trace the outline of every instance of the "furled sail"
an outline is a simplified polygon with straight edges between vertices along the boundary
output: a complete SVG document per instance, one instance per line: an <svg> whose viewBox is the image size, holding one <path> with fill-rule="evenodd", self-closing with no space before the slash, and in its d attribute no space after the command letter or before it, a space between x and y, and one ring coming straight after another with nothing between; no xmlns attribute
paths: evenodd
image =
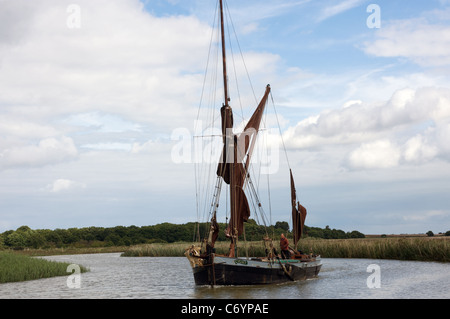
<svg viewBox="0 0 450 319"><path fill-rule="evenodd" d="M302 235L307 212L305 207L304 207L297 201L296 196L296 191L293 177L291 169L290 171L291 193L292 215L293 228L294 242L294 246L296 247L298 242Z"/></svg>
<svg viewBox="0 0 450 319"><path fill-rule="evenodd" d="M234 138L232 130L233 126L233 113L231 107L227 105L223 105L221 109L222 128L223 148L220 160L218 166L217 171L217 175L222 177L227 184L230 184L230 166L233 161L234 144L232 140Z"/></svg>

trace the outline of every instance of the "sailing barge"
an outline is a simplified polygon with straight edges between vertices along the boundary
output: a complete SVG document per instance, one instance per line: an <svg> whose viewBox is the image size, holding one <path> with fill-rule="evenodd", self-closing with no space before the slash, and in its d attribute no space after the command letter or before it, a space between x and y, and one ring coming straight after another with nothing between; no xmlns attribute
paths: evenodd
<svg viewBox="0 0 450 319"><path fill-rule="evenodd" d="M304 254L297 250L297 244L301 237L306 216L306 210L297 200L292 170L290 170L290 179L294 248L289 247L288 257L281 257L277 252L272 240L267 236L263 239L266 255L259 257L243 257L237 256L237 241L239 236L243 234L244 224L250 218L250 207L244 191L245 187L252 184L249 168L251 159L263 114L272 88L267 84L264 94L257 107L241 134L233 134L233 112L229 104L230 99L228 91L224 25L223 0L219 0L219 8L223 68L224 102L220 110L223 148L221 156L218 162L216 184L213 199L209 233L202 243L201 247L192 246L186 249L185 254L189 261L193 271L194 278L196 285L249 285L268 284L309 279L317 276L322 266L320 257L312 254ZM225 233L230 240L229 254L221 255L215 253L215 245L219 232L219 226L217 222L217 209L219 205L219 198L223 183L227 184L229 188L230 218Z"/></svg>

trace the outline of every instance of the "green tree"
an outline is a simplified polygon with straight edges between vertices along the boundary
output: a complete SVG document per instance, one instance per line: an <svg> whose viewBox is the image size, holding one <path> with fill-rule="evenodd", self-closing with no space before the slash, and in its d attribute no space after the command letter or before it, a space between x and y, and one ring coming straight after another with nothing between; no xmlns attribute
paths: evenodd
<svg viewBox="0 0 450 319"><path fill-rule="evenodd" d="M349 233L348 234L348 238L365 238L365 235L358 231L355 230Z"/></svg>
<svg viewBox="0 0 450 319"><path fill-rule="evenodd" d="M25 237L22 232L15 231L7 236L5 240L5 244L10 247L13 248L23 248L26 246L26 242Z"/></svg>
<svg viewBox="0 0 450 319"><path fill-rule="evenodd" d="M284 221L277 221L275 224L275 228L281 229L285 231L286 233L289 229L289 225L288 222Z"/></svg>
<svg viewBox="0 0 450 319"><path fill-rule="evenodd" d="M36 249L43 247L45 244L45 239L43 235L38 231L30 231L26 237L26 246L29 247Z"/></svg>
<svg viewBox="0 0 450 319"><path fill-rule="evenodd" d="M16 229L16 231L25 233L26 232L31 231L31 228L28 226L20 226L20 227Z"/></svg>
<svg viewBox="0 0 450 319"><path fill-rule="evenodd" d="M123 245L123 241L121 237L117 234L115 233L113 233L109 235L105 238L105 240L108 244L110 243L114 246L121 246Z"/></svg>
<svg viewBox="0 0 450 319"><path fill-rule="evenodd" d="M2 248L3 250L5 246L4 239L4 235L2 234L0 234L0 251Z"/></svg>

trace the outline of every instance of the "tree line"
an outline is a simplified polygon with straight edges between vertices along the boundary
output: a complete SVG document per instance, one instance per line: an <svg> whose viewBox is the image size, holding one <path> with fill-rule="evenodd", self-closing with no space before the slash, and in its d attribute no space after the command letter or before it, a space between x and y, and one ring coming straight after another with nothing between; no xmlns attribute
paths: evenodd
<svg viewBox="0 0 450 319"><path fill-rule="evenodd" d="M92 227L61 229L50 230L46 229L38 229L34 230L27 226L22 226L14 230L9 230L0 234L0 249L10 248L14 249L35 248L86 247L128 246L137 244L152 243L192 242L204 237L208 233L209 223L196 223L190 222L185 224L177 224L165 223L148 226L119 226L106 228L102 227ZM288 222L277 222L273 225L268 227L257 225L255 221L250 219L246 224L245 233L241 237L251 241L257 241L266 236L277 238L283 233L291 235ZM363 238L363 234L357 231L345 232L341 230L331 229L327 226L323 228L304 226L304 236L330 239L341 238ZM218 241L228 240L223 231L227 225L219 223L220 230Z"/></svg>

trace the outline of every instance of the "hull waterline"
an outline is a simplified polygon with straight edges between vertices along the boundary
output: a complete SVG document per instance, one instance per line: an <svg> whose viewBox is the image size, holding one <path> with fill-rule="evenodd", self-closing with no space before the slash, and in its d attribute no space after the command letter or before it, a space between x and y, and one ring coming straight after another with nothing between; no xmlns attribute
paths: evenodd
<svg viewBox="0 0 450 319"><path fill-rule="evenodd" d="M270 284L304 280L317 277L322 265L319 258L314 261L304 262L300 262L296 260L282 260L262 261L242 258L216 257L214 263L203 265L197 265L192 268L196 285L255 285Z"/></svg>

